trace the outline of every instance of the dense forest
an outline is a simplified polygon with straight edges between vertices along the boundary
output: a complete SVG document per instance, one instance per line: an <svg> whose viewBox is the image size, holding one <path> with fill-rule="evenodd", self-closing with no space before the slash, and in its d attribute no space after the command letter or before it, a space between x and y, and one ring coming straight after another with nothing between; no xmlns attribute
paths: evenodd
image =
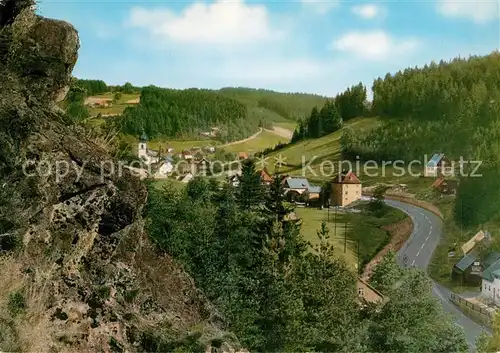
<svg viewBox="0 0 500 353"><path fill-rule="evenodd" d="M102 80L83 79L73 78L72 87L78 87L84 89L86 92L87 96L91 96L96 95L113 92L118 92L130 94L134 93L138 93L141 91L141 87L137 87L128 82L123 85L119 85L113 86L108 85Z"/></svg>
<svg viewBox="0 0 500 353"><path fill-rule="evenodd" d="M332 245L328 243L329 231L325 224L318 230L319 244L311 252L300 234L300 223L287 220L286 215L294 210L283 201L281 182L277 177L268 190L261 187L259 175L251 161L243 165L240 187L226 185L221 189L216 181L196 177L182 192L175 188L165 188L161 192L151 187L147 214L150 219L149 232L159 247L179 260L193 277L199 287L223 315L230 329L250 351L269 352L466 352L467 348L463 331L445 316L439 303L431 294L431 283L424 272L413 269L400 269L393 254L385 259L375 270L373 284L389 298L387 302L377 305L359 306L356 288L356 275L341 261L332 257Z"/></svg>
<svg viewBox="0 0 500 353"><path fill-rule="evenodd" d="M122 126L123 132L134 135L140 134L143 128L150 137L168 136L173 137L194 137L199 136L201 132L210 131L212 127L220 129L220 138L224 141L237 140L248 136L257 131L261 122L258 118L250 119L247 107L239 101L217 93L211 90L192 89L182 90L166 89L150 86L142 89L141 100L137 106L125 108L122 119Z"/></svg>
<svg viewBox="0 0 500 353"><path fill-rule="evenodd" d="M84 89L88 97L89 96L96 95L106 93L110 91L110 89L104 81L100 80L96 80L82 79L74 78L72 83L72 87L78 87Z"/></svg>
<svg viewBox="0 0 500 353"><path fill-rule="evenodd" d="M432 63L421 68L406 69L393 75L387 74L384 79L378 78L373 85L373 113L384 118L384 125L363 135L347 131L341 140L344 157L351 158L358 156L365 160L423 160L425 155L431 155L438 151L446 154L449 159L457 161L462 157L466 161L482 161L484 171L495 170L500 161L500 53L495 52L487 56L481 57L474 56L467 59L456 58L448 62ZM477 225L487 215L500 211L500 205L496 202L485 203L483 199L476 197L467 198L469 212L461 212L457 202L456 216L465 225ZM471 178L459 184L459 198L480 193L484 185L484 178ZM488 181L491 189L500 190L500 181L497 177Z"/></svg>
<svg viewBox="0 0 500 353"><path fill-rule="evenodd" d="M319 108L324 105L327 97L317 95L302 93L283 93L262 89L255 89L240 87L235 88L229 87L218 90L221 94L229 96L239 100L273 112L285 119L292 120L297 120L302 119L309 115L313 107Z"/></svg>
<svg viewBox="0 0 500 353"><path fill-rule="evenodd" d="M296 129L291 140L291 144L307 138L318 138L336 131L342 127L343 121L368 114L366 88L361 83L348 89L334 98L326 101L319 111L317 107L313 107L309 116L305 119L300 119Z"/></svg>

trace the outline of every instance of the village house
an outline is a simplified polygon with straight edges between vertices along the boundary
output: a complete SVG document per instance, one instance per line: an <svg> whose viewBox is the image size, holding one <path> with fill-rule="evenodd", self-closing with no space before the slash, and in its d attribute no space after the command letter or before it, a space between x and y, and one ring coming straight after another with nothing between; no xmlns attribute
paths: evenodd
<svg viewBox="0 0 500 353"><path fill-rule="evenodd" d="M484 270L482 274L481 291L481 297L491 302L497 306L500 302L500 258Z"/></svg>
<svg viewBox="0 0 500 353"><path fill-rule="evenodd" d="M174 162L172 158L170 157L166 157L160 164L160 165L157 171L155 172L154 177L156 179L162 179L166 178L173 172L174 168Z"/></svg>
<svg viewBox="0 0 500 353"><path fill-rule="evenodd" d="M194 159L194 156L192 152L187 150L184 150L181 154L181 158L185 160L190 161Z"/></svg>
<svg viewBox="0 0 500 353"><path fill-rule="evenodd" d="M311 203L320 198L321 191L321 187L312 185L309 183L308 179L299 177L288 176L284 176L282 180L282 184L284 189L284 195L286 199L292 202L300 202Z"/></svg>
<svg viewBox="0 0 500 353"><path fill-rule="evenodd" d="M159 162L159 155L158 151L152 150L147 148L148 137L144 131L144 129L139 139L138 150L138 157L144 161L145 163L149 165L154 164Z"/></svg>
<svg viewBox="0 0 500 353"><path fill-rule="evenodd" d="M300 200L303 193L305 193L310 187L309 181L306 178L298 177L287 176L283 178L282 182L284 190L284 194L287 199L292 202Z"/></svg>
<svg viewBox="0 0 500 353"><path fill-rule="evenodd" d="M193 174L189 172L189 173L185 174L187 175L182 176L179 178L182 183L189 183L189 181L191 181L194 177L194 175Z"/></svg>
<svg viewBox="0 0 500 353"><path fill-rule="evenodd" d="M454 176L454 165L446 157L443 153L435 153L428 162L425 167L424 176L427 177L437 177L440 175L447 177Z"/></svg>
<svg viewBox="0 0 500 353"><path fill-rule="evenodd" d="M467 254L471 253L477 246L481 244L482 246L487 247L491 244L491 235L489 232L481 230L477 233L468 241L462 245L462 252L464 256Z"/></svg>
<svg viewBox="0 0 500 353"><path fill-rule="evenodd" d="M332 189L330 203L335 206L339 206L343 207L348 205L362 198L362 186L361 182L353 172L349 170L340 172L332 181Z"/></svg>
<svg viewBox="0 0 500 353"><path fill-rule="evenodd" d="M202 159L196 162L195 165L195 170L197 174L205 176L210 174L210 160L209 162L206 158L202 158Z"/></svg>
<svg viewBox="0 0 500 353"><path fill-rule="evenodd" d="M432 188L437 191L443 194L450 195L455 195L457 191L458 185L458 181L456 180L452 180L448 179L443 176L442 176L437 179L434 182L431 187Z"/></svg>
<svg viewBox="0 0 500 353"><path fill-rule="evenodd" d="M263 185L269 185L273 182L273 178L269 173L266 168L265 168L260 171L260 175L261 181Z"/></svg>
<svg viewBox="0 0 500 353"><path fill-rule="evenodd" d="M260 176L261 184L265 186L269 186L273 182L273 178L268 172L265 168L259 172ZM241 173L242 172L238 171L228 176L228 183L235 187L239 186L240 182Z"/></svg>
<svg viewBox="0 0 500 353"><path fill-rule="evenodd" d="M478 255L471 253L464 255L457 264L454 265L452 272L452 280L461 284L461 285L478 286L482 284L482 279L483 271L489 267L494 263L500 259L500 253L494 252L490 253L482 262Z"/></svg>
<svg viewBox="0 0 500 353"><path fill-rule="evenodd" d="M302 201L306 203L309 206L320 206L321 202L321 194L322 188L319 186L310 186L303 192L302 197Z"/></svg>
<svg viewBox="0 0 500 353"><path fill-rule="evenodd" d="M215 146L206 146L205 149L208 153L215 153L216 149Z"/></svg>

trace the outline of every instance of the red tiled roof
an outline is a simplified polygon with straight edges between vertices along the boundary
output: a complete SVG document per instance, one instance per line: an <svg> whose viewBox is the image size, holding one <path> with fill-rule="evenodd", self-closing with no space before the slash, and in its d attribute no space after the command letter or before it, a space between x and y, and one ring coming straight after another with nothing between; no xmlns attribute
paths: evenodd
<svg viewBox="0 0 500 353"><path fill-rule="evenodd" d="M239 152L238 154L239 158L243 158L246 159L248 158L248 154L245 152Z"/></svg>
<svg viewBox="0 0 500 353"><path fill-rule="evenodd" d="M433 183L431 187L434 188L436 188L440 186L445 180L445 179L441 177L437 179L436 179L434 183Z"/></svg>
<svg viewBox="0 0 500 353"><path fill-rule="evenodd" d="M337 175L334 179L334 183L347 184L361 184L361 182L357 177L352 171L347 171L349 172L342 172Z"/></svg>
<svg viewBox="0 0 500 353"><path fill-rule="evenodd" d="M273 179L266 170L262 170L260 174L261 180L265 182L272 182L273 180Z"/></svg>

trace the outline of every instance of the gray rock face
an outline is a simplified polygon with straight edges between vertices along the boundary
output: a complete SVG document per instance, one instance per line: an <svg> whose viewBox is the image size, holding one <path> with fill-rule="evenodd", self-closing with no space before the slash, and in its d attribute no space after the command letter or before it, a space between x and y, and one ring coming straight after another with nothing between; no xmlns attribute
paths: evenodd
<svg viewBox="0 0 500 353"><path fill-rule="evenodd" d="M14 1L8 1L0 9L0 60L0 103L0 233L11 242L0 241L0 273L6 274L0 290L0 332L10 332L7 336L0 334L0 351L36 351L40 352L87 351L139 351L143 340L142 333L148 330L162 330L166 325L181 333L203 322L203 340L209 345L210 335L222 335L221 329L216 323L217 313L197 290L191 278L168 256L158 254L144 232L144 221L141 215L148 195L145 186L125 168L119 170L104 150L65 124L64 116L51 109L55 102L63 98L71 79L71 72L76 62L79 45L78 33L70 24L37 16L29 6L14 7ZM12 316L6 308L9 296L18 292L23 293L25 302L23 315Z"/></svg>

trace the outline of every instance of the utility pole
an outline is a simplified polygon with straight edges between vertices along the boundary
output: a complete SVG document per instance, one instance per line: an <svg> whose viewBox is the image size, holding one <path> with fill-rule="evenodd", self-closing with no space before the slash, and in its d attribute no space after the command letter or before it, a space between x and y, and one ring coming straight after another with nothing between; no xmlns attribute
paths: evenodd
<svg viewBox="0 0 500 353"><path fill-rule="evenodd" d="M344 229L344 253L346 253L347 241L347 222L343 223L345 224Z"/></svg>
<svg viewBox="0 0 500 353"><path fill-rule="evenodd" d="M357 261L358 267L357 265L358 269L358 277L360 274L360 270L361 272L360 265L360 260L359 255L360 257L360 253L359 238L357 241Z"/></svg>
<svg viewBox="0 0 500 353"><path fill-rule="evenodd" d="M334 221L334 235L336 238L336 231L337 225L336 227L337 221L337 208L335 208L335 212L334 216L335 214Z"/></svg>

